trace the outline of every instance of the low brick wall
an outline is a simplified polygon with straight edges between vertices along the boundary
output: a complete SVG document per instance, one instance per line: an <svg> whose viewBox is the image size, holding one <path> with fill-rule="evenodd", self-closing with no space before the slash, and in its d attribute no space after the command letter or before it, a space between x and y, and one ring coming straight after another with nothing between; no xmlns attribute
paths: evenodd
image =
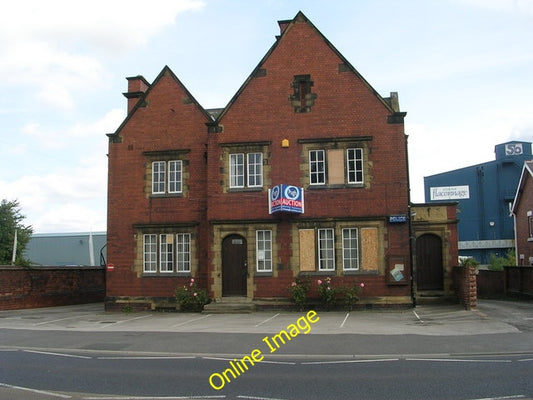
<svg viewBox="0 0 533 400"><path fill-rule="evenodd" d="M89 303L96 302L103 302L105 297L105 267L24 267L0 266L0 310L5 310L46 307Z"/></svg>

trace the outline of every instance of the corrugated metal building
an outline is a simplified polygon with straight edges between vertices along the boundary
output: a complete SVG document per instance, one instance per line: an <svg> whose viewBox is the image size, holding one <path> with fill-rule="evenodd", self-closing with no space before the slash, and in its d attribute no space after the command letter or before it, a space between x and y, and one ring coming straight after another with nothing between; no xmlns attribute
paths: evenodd
<svg viewBox="0 0 533 400"><path fill-rule="evenodd" d="M77 266L81 265L86 266L105 265L107 236L105 232L80 232L76 233L49 233L33 234L24 252L24 257L30 261L33 265L58 266Z"/></svg>
<svg viewBox="0 0 533 400"><path fill-rule="evenodd" d="M530 142L512 141L495 146L495 160L430 176L424 178L425 196L425 202L430 203L458 201L458 209L459 255L473 257L483 264L488 264L491 254L498 256L504 256L510 250L514 248L514 229L513 220L510 215L510 206L513 202L524 161L532 159L532 146Z"/></svg>

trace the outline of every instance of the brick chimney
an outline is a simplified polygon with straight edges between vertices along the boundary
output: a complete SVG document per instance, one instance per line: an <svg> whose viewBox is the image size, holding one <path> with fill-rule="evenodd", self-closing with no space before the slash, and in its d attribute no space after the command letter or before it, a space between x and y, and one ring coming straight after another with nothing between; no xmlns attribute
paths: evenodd
<svg viewBox="0 0 533 400"><path fill-rule="evenodd" d="M122 94L128 99L127 106L128 115L137 103L140 97L146 92L150 85L143 76L139 75L134 77L127 77L128 83L128 92Z"/></svg>

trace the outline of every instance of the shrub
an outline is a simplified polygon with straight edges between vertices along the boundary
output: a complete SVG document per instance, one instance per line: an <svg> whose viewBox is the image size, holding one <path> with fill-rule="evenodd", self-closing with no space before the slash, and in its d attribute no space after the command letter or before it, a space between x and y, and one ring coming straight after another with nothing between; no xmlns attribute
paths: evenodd
<svg viewBox="0 0 533 400"><path fill-rule="evenodd" d="M332 278L328 277L323 280L317 279L318 287L318 291L321 302L325 309L329 309L335 305L336 297L338 290L334 288L331 284L331 279Z"/></svg>
<svg viewBox="0 0 533 400"><path fill-rule="evenodd" d="M364 283L361 283L353 286L343 287L339 289L342 294L342 298L345 306L347 310L352 311L355 304L359 299L358 295L359 291L363 289L365 285Z"/></svg>
<svg viewBox="0 0 533 400"><path fill-rule="evenodd" d="M307 294L310 288L309 280L307 279L303 280L297 277L291 284L288 290L289 290L291 296L291 300L302 310L304 307L307 300Z"/></svg>
<svg viewBox="0 0 533 400"><path fill-rule="evenodd" d="M194 278L191 278L189 284L182 287L177 288L175 296L181 312L182 311L193 311L197 312L202 311L204 305L209 303L209 298L206 291L207 290L199 289L196 283Z"/></svg>

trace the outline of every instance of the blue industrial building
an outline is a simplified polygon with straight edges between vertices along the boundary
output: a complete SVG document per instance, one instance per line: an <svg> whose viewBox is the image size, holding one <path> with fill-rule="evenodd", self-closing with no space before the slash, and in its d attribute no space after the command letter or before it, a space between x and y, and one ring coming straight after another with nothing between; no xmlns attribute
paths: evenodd
<svg viewBox="0 0 533 400"><path fill-rule="evenodd" d="M458 205L458 217L459 255L474 258L482 264L488 264L491 254L504 257L508 251L514 249L514 229L513 220L510 215L510 206L514 199L524 162L532 159L532 146L530 142L512 141L495 146L495 160L484 163L430 176L424 177L425 201L431 203L456 201Z"/></svg>
<svg viewBox="0 0 533 400"><path fill-rule="evenodd" d="M106 254L106 246L107 236L106 232L79 232L77 233L49 233L33 234L24 251L24 256L33 265L56 266L96 266L105 264Z"/></svg>

